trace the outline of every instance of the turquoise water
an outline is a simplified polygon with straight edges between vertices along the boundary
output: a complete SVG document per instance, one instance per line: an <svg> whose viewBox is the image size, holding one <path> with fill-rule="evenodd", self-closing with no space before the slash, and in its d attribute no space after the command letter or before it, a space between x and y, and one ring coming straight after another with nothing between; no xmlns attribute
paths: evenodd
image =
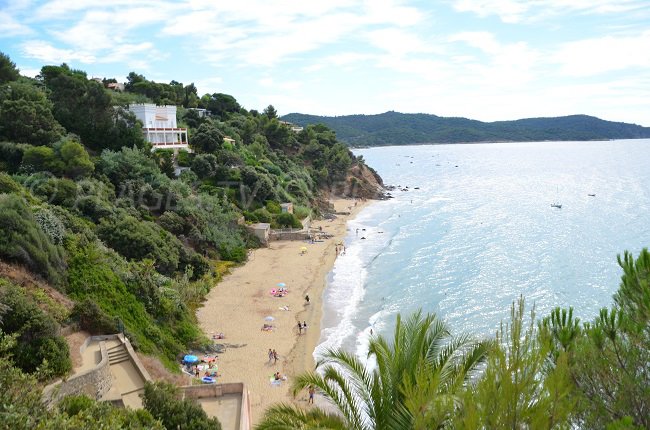
<svg viewBox="0 0 650 430"><path fill-rule="evenodd" d="M369 331L390 334L397 313L407 314L418 309L437 313L450 323L453 332L468 332L480 336L493 336L502 320L507 320L511 303L523 294L529 305L535 304L537 316L546 316L554 306L573 306L576 314L584 320L591 320L601 307L609 306L621 278L615 255L627 250L636 253L650 244L650 139L600 142L557 142L403 146L356 150L382 177L386 184L409 187L409 191L393 190L394 199L371 204L349 223L345 254L337 259L324 294L321 343L315 353L326 347L341 347L365 355ZM557 200L563 205L561 209L552 208L550 204Z"/></svg>

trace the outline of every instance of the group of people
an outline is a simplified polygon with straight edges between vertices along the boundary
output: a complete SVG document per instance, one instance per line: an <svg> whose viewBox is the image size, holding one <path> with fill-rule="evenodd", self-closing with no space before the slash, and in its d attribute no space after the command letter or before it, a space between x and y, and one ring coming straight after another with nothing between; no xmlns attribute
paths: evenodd
<svg viewBox="0 0 650 430"><path fill-rule="evenodd" d="M336 245L336 255L345 255L346 249L344 244L341 243Z"/></svg>
<svg viewBox="0 0 650 430"><path fill-rule="evenodd" d="M274 361L274 364L277 363L278 359L278 355L275 349L273 349L269 348L268 352L269 362Z"/></svg>
<svg viewBox="0 0 650 430"><path fill-rule="evenodd" d="M298 325L299 335L301 335L303 330L306 332L307 329L307 325L305 320L302 324L299 320L298 322Z"/></svg>

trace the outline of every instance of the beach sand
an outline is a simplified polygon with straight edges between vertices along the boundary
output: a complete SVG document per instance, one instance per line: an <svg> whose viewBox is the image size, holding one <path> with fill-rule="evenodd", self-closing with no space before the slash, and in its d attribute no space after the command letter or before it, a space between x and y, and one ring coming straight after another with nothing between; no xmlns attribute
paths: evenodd
<svg viewBox="0 0 650 430"><path fill-rule="evenodd" d="M208 295L204 304L197 312L199 324L207 335L223 332L226 338L215 342L226 344L226 352L219 355L218 362L220 377L218 383L244 382L250 393L253 425L258 423L267 407L278 402L291 402L307 406L307 392L301 393L294 399L289 390L294 376L314 368L313 351L319 340L323 292L326 285L326 276L333 266L336 256L336 244L344 241L347 221L355 216L367 203L359 201L356 206L353 200L346 199L331 200L337 212L346 212L352 207L350 215L339 215L334 221L321 220L312 222L312 231L320 226L323 233L332 234L332 238L311 244L301 241L283 241L271 242L270 248L261 248L253 251L245 265L233 269ZM289 293L283 297L275 297L269 292L277 287L277 283L285 283ZM279 385L270 383L270 379L277 370L288 378ZM275 349L279 357L277 363L268 356L268 349ZM299 336L298 321L307 323L308 328ZM265 323L274 325L273 331L261 331ZM306 304L304 295L309 295L310 303ZM307 251L302 255L301 247L306 247ZM287 305L290 310L280 310ZM265 320L269 315L273 321Z"/></svg>

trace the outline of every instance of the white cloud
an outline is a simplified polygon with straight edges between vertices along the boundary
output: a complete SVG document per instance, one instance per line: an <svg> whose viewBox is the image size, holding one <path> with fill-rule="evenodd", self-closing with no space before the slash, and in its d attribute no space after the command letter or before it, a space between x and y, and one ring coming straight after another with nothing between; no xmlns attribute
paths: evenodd
<svg viewBox="0 0 650 430"><path fill-rule="evenodd" d="M542 18L551 15L558 15L570 13L589 14L601 14L624 13L643 10L648 7L646 0L454 0L453 5L456 10L462 12L471 12L483 17L496 14L503 22L512 23Z"/></svg>
<svg viewBox="0 0 650 430"><path fill-rule="evenodd" d="M635 68L650 68L650 29L637 35L629 36L606 36L598 38L588 39L566 43L560 46L558 51L552 56L552 60L560 65L560 69L563 74L574 76L591 76L613 71Z"/></svg>
<svg viewBox="0 0 650 430"><path fill-rule="evenodd" d="M32 30L27 26L18 22L9 13L0 10L0 37L9 37L32 34Z"/></svg>
<svg viewBox="0 0 650 430"><path fill-rule="evenodd" d="M53 46L47 42L39 40L32 40L22 44L22 50L25 57L37 59L45 63L54 64L65 62L79 61L83 63L94 63L96 60L95 56L90 53L68 49L60 49Z"/></svg>

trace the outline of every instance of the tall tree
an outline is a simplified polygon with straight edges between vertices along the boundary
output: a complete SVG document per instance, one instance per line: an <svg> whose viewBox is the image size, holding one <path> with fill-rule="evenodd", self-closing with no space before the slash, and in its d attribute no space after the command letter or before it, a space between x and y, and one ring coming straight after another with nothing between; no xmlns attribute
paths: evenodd
<svg viewBox="0 0 650 430"><path fill-rule="evenodd" d="M53 106L41 90L30 84L19 82L12 82L0 88L0 138L15 142L28 143L34 145L48 145L60 138L64 131L63 127L55 120L52 111Z"/></svg>
<svg viewBox="0 0 650 430"><path fill-rule="evenodd" d="M11 61L10 57L2 52L0 52L0 84L11 81L14 81L18 79L20 75L15 63Z"/></svg>

